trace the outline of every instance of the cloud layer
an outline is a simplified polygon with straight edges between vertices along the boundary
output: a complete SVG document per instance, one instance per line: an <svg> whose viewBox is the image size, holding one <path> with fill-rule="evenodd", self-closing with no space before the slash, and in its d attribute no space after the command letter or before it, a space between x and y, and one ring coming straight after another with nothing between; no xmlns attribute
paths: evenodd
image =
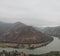
<svg viewBox="0 0 60 56"><path fill-rule="evenodd" d="M60 25L60 21L59 23L60 19L60 0L0 0L0 21L8 22L12 22L21 21L24 23L33 25L38 26L43 26L46 25L44 26L51 25Z"/></svg>

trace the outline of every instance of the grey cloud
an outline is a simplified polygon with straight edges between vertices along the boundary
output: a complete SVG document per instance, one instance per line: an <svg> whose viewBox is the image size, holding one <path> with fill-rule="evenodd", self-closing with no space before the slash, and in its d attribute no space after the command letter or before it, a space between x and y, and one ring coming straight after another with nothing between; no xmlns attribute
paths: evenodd
<svg viewBox="0 0 60 56"><path fill-rule="evenodd" d="M51 25L60 25L60 21L59 23L60 17L60 0L0 0L0 21L8 22L12 22L21 21L24 23L37 26Z"/></svg>

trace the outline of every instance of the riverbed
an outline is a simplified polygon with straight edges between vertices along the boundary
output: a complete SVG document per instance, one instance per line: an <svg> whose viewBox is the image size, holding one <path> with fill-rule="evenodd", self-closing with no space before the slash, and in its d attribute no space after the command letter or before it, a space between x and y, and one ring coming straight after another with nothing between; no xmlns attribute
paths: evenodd
<svg viewBox="0 0 60 56"><path fill-rule="evenodd" d="M24 53L31 54L42 54L47 53L51 51L60 51L60 39L55 37L53 37L54 39L52 42L45 46L39 48L28 50L30 49L21 49L9 48L0 48L0 51L4 50L9 51L13 51L17 50L19 52L23 51Z"/></svg>

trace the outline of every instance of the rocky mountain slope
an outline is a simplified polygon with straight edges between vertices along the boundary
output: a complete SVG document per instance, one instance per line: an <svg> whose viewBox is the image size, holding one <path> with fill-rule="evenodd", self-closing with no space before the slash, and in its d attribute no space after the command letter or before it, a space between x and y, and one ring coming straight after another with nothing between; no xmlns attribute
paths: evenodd
<svg viewBox="0 0 60 56"><path fill-rule="evenodd" d="M0 36L0 43L10 43L23 44L36 44L39 46L43 45L52 41L54 39L42 33L34 28L34 27L23 24L23 23L18 22L16 23L8 24L7 22L8 25L4 27L6 27L6 31L5 28L4 29L2 26L1 30L2 28L5 30ZM5 24L1 25L3 26ZM39 43L40 45L38 45ZM9 27L8 28L8 26L9 26ZM44 44L41 44L42 43ZM10 45L11 47L11 44Z"/></svg>

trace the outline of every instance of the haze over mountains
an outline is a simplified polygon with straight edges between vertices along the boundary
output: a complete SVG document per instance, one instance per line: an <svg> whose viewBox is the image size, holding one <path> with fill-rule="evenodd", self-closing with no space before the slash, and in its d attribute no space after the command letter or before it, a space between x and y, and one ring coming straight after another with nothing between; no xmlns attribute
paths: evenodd
<svg viewBox="0 0 60 56"><path fill-rule="evenodd" d="M42 30L42 32L51 36L59 37L60 39L60 26L55 26L57 27L47 27Z"/></svg>
<svg viewBox="0 0 60 56"><path fill-rule="evenodd" d="M60 26L53 26L51 27L42 27L38 28L40 27L35 27L36 30L38 30L47 35L54 36L60 38Z"/></svg>

